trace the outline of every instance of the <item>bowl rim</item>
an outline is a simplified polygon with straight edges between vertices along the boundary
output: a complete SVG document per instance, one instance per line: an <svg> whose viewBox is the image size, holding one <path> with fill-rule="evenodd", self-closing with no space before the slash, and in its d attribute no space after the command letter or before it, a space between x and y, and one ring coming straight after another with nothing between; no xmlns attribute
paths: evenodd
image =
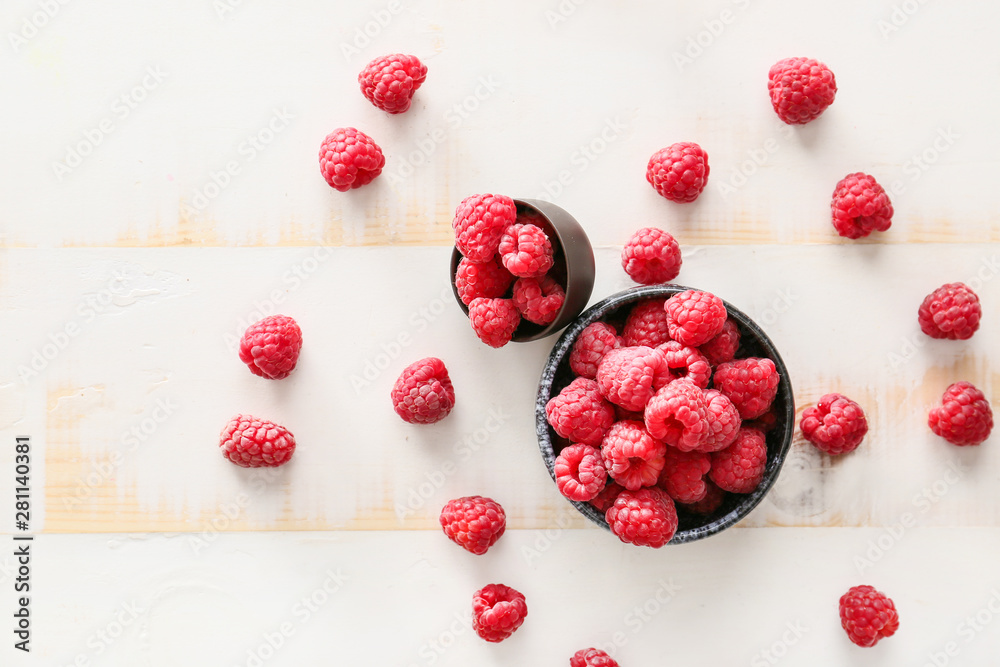
<svg viewBox="0 0 1000 667"><path fill-rule="evenodd" d="M777 455L768 462L764 478L756 490L744 496L736 507L706 525L677 532L667 545L674 545L697 541L718 533L738 523L757 507L776 482L791 446L795 427L794 395L787 367L770 337L745 313L723 299L728 315L753 334L762 348L772 360L780 376L778 393L788 396L784 406L784 431ZM633 287L608 296L587 309L568 325L552 349L543 369L536 398L535 421L539 450L551 478L555 481L554 466L555 453L544 408L552 395L556 371L570 351L577 336L582 329L627 304L644 298L659 297L697 289L673 283ZM566 499L583 515L606 530L611 530L602 514L588 503Z"/></svg>

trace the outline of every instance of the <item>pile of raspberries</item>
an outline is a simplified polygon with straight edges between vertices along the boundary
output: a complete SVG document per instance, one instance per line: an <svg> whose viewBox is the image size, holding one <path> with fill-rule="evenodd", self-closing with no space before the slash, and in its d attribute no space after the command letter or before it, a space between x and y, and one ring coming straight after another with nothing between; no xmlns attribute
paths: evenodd
<svg viewBox="0 0 1000 667"><path fill-rule="evenodd" d="M663 298L640 300L617 325L607 321L594 322L583 330L571 349L568 366L577 377L546 404L548 423L562 441L553 469L559 492L572 501L587 502L603 513L610 528L624 543L660 548L669 542L678 527L677 509L700 515L712 514L721 506L727 493L749 494L762 482L767 460L765 433L775 421L769 411L777 393L780 375L770 358L735 358L740 347L740 331L720 298L705 291L688 290Z"/></svg>

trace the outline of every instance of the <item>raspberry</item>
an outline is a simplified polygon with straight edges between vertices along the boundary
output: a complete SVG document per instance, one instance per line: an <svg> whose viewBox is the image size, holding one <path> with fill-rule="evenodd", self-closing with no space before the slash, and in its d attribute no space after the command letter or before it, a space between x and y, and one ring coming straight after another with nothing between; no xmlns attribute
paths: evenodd
<svg viewBox="0 0 1000 667"><path fill-rule="evenodd" d="M734 359L739 348L741 335L738 326L734 320L728 318L725 322L721 332L713 338L699 346L699 350L708 360L711 365L716 366Z"/></svg>
<svg viewBox="0 0 1000 667"><path fill-rule="evenodd" d="M475 298L499 298L505 295L515 279L502 265L496 256L484 262L475 262L463 257L458 264L455 277L455 284L460 299L467 307Z"/></svg>
<svg viewBox="0 0 1000 667"><path fill-rule="evenodd" d="M362 93L376 107L391 114L403 113L409 109L413 95L426 78L427 68L416 56L401 54L392 54L372 60L359 75L358 79Z"/></svg>
<svg viewBox="0 0 1000 667"><path fill-rule="evenodd" d="M658 480L658 486L667 492L669 496L679 503L694 503L704 499L707 493L707 487L704 478L711 468L710 455L698 451L684 452L673 447L668 447L665 456L665 466Z"/></svg>
<svg viewBox="0 0 1000 667"><path fill-rule="evenodd" d="M473 329L479 338L488 345L495 348L502 347L511 341L521 319L513 300L496 298L476 298L469 305L469 318Z"/></svg>
<svg viewBox="0 0 1000 667"><path fill-rule="evenodd" d="M685 345L696 347L706 343L722 332L727 316L726 307L720 298L710 293L696 290L688 290L676 294L668 299L665 304L670 337Z"/></svg>
<svg viewBox="0 0 1000 667"><path fill-rule="evenodd" d="M619 348L619 341L615 327L602 322L596 322L587 326L580 334L573 346L569 358L570 368L576 375L592 379L596 378L598 365L608 351Z"/></svg>
<svg viewBox="0 0 1000 667"><path fill-rule="evenodd" d="M622 333L626 346L637 346L641 345L655 348L671 340L668 328L667 318L664 309L665 299L648 299L640 302L633 307L626 320Z"/></svg>
<svg viewBox="0 0 1000 667"><path fill-rule="evenodd" d="M604 651L595 648L579 649L570 660L570 667L619 667L619 664Z"/></svg>
<svg viewBox="0 0 1000 667"><path fill-rule="evenodd" d="M439 521L446 536L454 542L473 554L480 555L485 554L505 532L506 524L505 512L499 503L490 498L479 496L470 496L451 500L441 510Z"/></svg>
<svg viewBox="0 0 1000 667"><path fill-rule="evenodd" d="M645 227L636 231L625 244L621 256L622 267L632 280L645 285L670 282L679 274L682 262L682 257L678 243L672 235L658 228Z"/></svg>
<svg viewBox="0 0 1000 667"><path fill-rule="evenodd" d="M456 246L463 255L472 261L483 262L490 260L497 251L501 239L506 229L516 220L516 207L512 199L503 195L482 194L467 197L458 205L452 224L456 239Z"/></svg>
<svg viewBox="0 0 1000 667"><path fill-rule="evenodd" d="M557 434L573 442L598 447L615 421L614 408L601 396L596 382L585 378L577 378L546 404L546 412L547 420Z"/></svg>
<svg viewBox="0 0 1000 667"><path fill-rule="evenodd" d="M741 427L741 419L738 411L731 401L722 393L714 389L705 391L707 429L697 448L698 451L709 453L724 449L734 442Z"/></svg>
<svg viewBox="0 0 1000 667"><path fill-rule="evenodd" d="M660 195L672 201L683 203L693 202L705 188L710 171L707 154L697 143L679 142L658 151L650 158L647 166L646 179Z"/></svg>
<svg viewBox="0 0 1000 667"><path fill-rule="evenodd" d="M624 421L615 423L609 430L602 443L601 451L608 474L617 482L628 490L634 490L655 484L663 468L666 445L652 437L641 422Z"/></svg>
<svg viewBox="0 0 1000 667"><path fill-rule="evenodd" d="M255 375L270 379L284 379L294 370L302 344L302 332L293 318L281 315L274 315L266 317L247 328L240 342L239 357Z"/></svg>
<svg viewBox="0 0 1000 667"><path fill-rule="evenodd" d="M489 584L475 593L473 597L473 628L480 637L489 642L500 642L511 636L523 623L528 613L525 596L516 590L502 584Z"/></svg>
<svg viewBox="0 0 1000 667"><path fill-rule="evenodd" d="M766 463L767 451L763 433L755 429L741 428L734 442L728 448L711 454L711 469L709 473L710 479L723 490L743 494L750 493L756 489L762 480Z"/></svg>
<svg viewBox="0 0 1000 667"><path fill-rule="evenodd" d="M969 287L962 283L950 283L938 288L924 299L918 311L918 320L922 331L930 337L938 339L965 340L971 338L979 327L982 311L978 297Z"/></svg>
<svg viewBox="0 0 1000 667"><path fill-rule="evenodd" d="M696 449L708 430L707 408L702 390L687 379L680 379L672 382L661 389L651 398L646 407L644 415L645 424L650 434L655 438L662 440L667 444L686 452Z"/></svg>
<svg viewBox="0 0 1000 667"><path fill-rule="evenodd" d="M439 358L429 357L413 363L404 369L390 392L394 410L405 422L417 424L432 424L444 419L451 411L455 404L455 393L447 369Z"/></svg>
<svg viewBox="0 0 1000 667"><path fill-rule="evenodd" d="M557 485L560 491L566 498L576 501L588 501L593 499L604 489L607 479L607 474L601 453L596 449L587 445L577 444L563 449L555 460L554 471Z"/></svg>
<svg viewBox="0 0 1000 667"><path fill-rule="evenodd" d="M774 110L785 124L805 124L815 119L833 103L837 90L834 74L827 66L815 60L807 58L787 58L776 63L769 71L768 89Z"/></svg>
<svg viewBox="0 0 1000 667"><path fill-rule="evenodd" d="M775 429L778 425L779 418L773 406L769 410L759 417L743 425L745 426L759 430L766 434Z"/></svg>
<svg viewBox="0 0 1000 667"><path fill-rule="evenodd" d="M544 276L554 264L552 244L542 229L532 224L513 224L504 231L498 246L498 251L505 267L514 275L518 277L534 278Z"/></svg>
<svg viewBox="0 0 1000 667"><path fill-rule="evenodd" d="M650 347L644 346L618 348L608 352L599 365L596 379L601 394L612 403L633 412L642 412L655 391L671 379L662 353Z"/></svg>
<svg viewBox="0 0 1000 667"><path fill-rule="evenodd" d="M321 171L328 184L336 190L343 192L366 185L380 174L385 163L385 158L380 148L369 136L353 127L335 129L322 142L319 153Z"/></svg>
<svg viewBox="0 0 1000 667"><path fill-rule="evenodd" d="M762 415L768 410L776 395L780 378L773 361L767 358L747 358L736 360L719 365L716 369L713 381L715 387L729 398L736 407L742 419L753 419Z"/></svg>
<svg viewBox="0 0 1000 667"><path fill-rule="evenodd" d="M883 188L872 176L858 172L847 176L838 183L833 194L831 205L833 224L839 235L851 239L856 239L868 236L873 231L885 231L890 228L894 211L888 196Z"/></svg>
<svg viewBox="0 0 1000 667"><path fill-rule="evenodd" d="M872 647L882 639L891 636L897 631L899 624L898 614L892 600L871 586L863 585L853 587L839 599L839 609L842 626L847 633L850 640L858 646Z"/></svg>
<svg viewBox="0 0 1000 667"><path fill-rule="evenodd" d="M288 462L294 453L296 445L294 437L287 429L273 422L240 413L232 419L223 430L220 437L220 446L225 457L238 466L251 468L264 467L277 467Z"/></svg>
<svg viewBox="0 0 1000 667"><path fill-rule="evenodd" d="M654 487L640 489L636 491L623 490L606 513L606 520L611 530L621 541L639 546L659 548L668 543L678 528L678 519L674 502L663 490Z"/></svg>
<svg viewBox="0 0 1000 667"><path fill-rule="evenodd" d="M868 426L863 410L857 403L838 393L833 393L822 396L818 404L808 408L803 412L800 425L803 436L820 450L832 456L852 451L858 447L868 430Z"/></svg>
<svg viewBox="0 0 1000 667"><path fill-rule="evenodd" d="M562 287L551 277L545 276L541 278L520 278L514 283L513 296L513 302L522 316L530 322L541 325L548 325L556 319L565 301L565 293Z"/></svg>
<svg viewBox="0 0 1000 667"><path fill-rule="evenodd" d="M703 499L693 503L683 505L682 508L690 512L701 515L706 516L713 514L722 506L726 496L726 492L721 489L711 481L705 479L706 493Z"/></svg>
<svg viewBox="0 0 1000 667"><path fill-rule="evenodd" d="M979 445L989 437L993 424L993 416L991 408L983 393L970 383L965 381L951 384L944 393L941 406L933 408L929 413L928 422L932 431L954 445L961 446Z"/></svg>
<svg viewBox="0 0 1000 667"><path fill-rule="evenodd" d="M618 495L624 490L624 487L609 479L604 488L596 497L589 501L589 504L602 513L606 512L613 504Z"/></svg>
<svg viewBox="0 0 1000 667"><path fill-rule="evenodd" d="M684 378L703 389L707 387L711 378L712 372L708 359L695 348L685 346L675 341L670 341L657 348L662 352L671 376L676 379Z"/></svg>

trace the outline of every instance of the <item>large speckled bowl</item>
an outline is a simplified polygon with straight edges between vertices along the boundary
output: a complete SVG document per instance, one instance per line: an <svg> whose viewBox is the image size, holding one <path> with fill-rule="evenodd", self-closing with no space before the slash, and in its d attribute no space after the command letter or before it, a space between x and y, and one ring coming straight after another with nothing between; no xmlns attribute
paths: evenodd
<svg viewBox="0 0 1000 667"><path fill-rule="evenodd" d="M768 456L763 481L753 493L743 495L728 494L722 506L713 515L703 516L687 512L678 504L679 528L669 544L682 544L714 535L737 523L758 505L774 484L790 447L793 435L795 410L792 389L787 369L770 339L751 319L727 302L728 315L739 324L741 343L737 357L767 357L773 360L781 378L774 404L778 422L766 437ZM677 285L658 285L633 288L614 295L598 303L583 313L564 332L552 350L541 377L536 404L536 431L543 460L554 481L554 442L560 440L546 421L545 406L550 399L575 378L569 367L569 353L579 334L591 323L615 318L643 299L653 297L667 297L690 288ZM607 529L608 525L603 514L586 502L572 502L576 509L595 523Z"/></svg>

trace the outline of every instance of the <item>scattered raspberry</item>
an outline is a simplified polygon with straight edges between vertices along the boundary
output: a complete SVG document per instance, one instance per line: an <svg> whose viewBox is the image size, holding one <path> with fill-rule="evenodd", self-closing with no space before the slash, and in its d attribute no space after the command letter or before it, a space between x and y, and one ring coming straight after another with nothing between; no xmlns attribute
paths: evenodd
<svg viewBox="0 0 1000 667"><path fill-rule="evenodd" d="M672 382L661 389L651 398L645 409L644 420L649 433L655 438L662 440L667 444L686 452L696 449L708 431L707 408L702 390L687 379L680 379Z"/></svg>
<svg viewBox="0 0 1000 667"><path fill-rule="evenodd" d="M679 274L682 262L682 258L678 242L671 234L658 228L644 227L635 232L625 244L621 256L622 266L631 279L640 284L648 285L669 282Z"/></svg>
<svg viewBox="0 0 1000 667"><path fill-rule="evenodd" d="M478 555L485 554L505 532L506 524L505 512L499 503L490 498L479 496L470 496L451 500L442 509L439 520L443 530L447 537L471 553Z"/></svg>
<svg viewBox="0 0 1000 667"><path fill-rule="evenodd" d="M656 390L671 379L662 354L653 348L644 346L621 348L608 352L598 366L597 381L601 394L611 402L633 412L642 412L646 404Z"/></svg>
<svg viewBox="0 0 1000 667"><path fill-rule="evenodd" d="M480 637L489 642L500 642L511 636L523 623L528 613L525 596L514 589L501 584L490 584L473 594L473 628Z"/></svg>
<svg viewBox="0 0 1000 667"><path fill-rule="evenodd" d="M587 445L577 444L563 449L555 460L554 471L558 488L566 498L576 501L591 501L604 489L607 479L607 473L601 453L596 449Z"/></svg>
<svg viewBox="0 0 1000 667"><path fill-rule="evenodd" d="M601 449L608 474L617 482L628 490L634 490L655 484L663 468L666 445L662 442L653 438L641 422L624 421L615 423L604 438Z"/></svg>
<svg viewBox="0 0 1000 667"><path fill-rule="evenodd" d="M608 351L619 348L619 342L615 328L608 324L601 322L596 322L587 326L579 335L572 348L569 359L570 367L573 372L579 376L592 379L596 378L598 365Z"/></svg>
<svg viewBox="0 0 1000 667"><path fill-rule="evenodd" d="M956 446L967 446L978 445L989 437L993 424L993 416L991 407L983 393L970 383L965 381L951 384L944 393L941 406L933 408L929 414L928 423L934 433Z"/></svg>
<svg viewBox="0 0 1000 667"><path fill-rule="evenodd" d="M563 306L565 299L565 293L562 287L552 278L548 276L540 278L520 278L514 283L513 296L513 302L522 316L530 322L541 325L548 325L556 319Z"/></svg>
<svg viewBox="0 0 1000 667"><path fill-rule="evenodd" d="M294 437L287 429L270 421L243 414L239 414L232 419L223 430L220 437L220 447L225 457L238 466L251 468L264 467L276 467L287 463L293 455L296 445Z"/></svg>
<svg viewBox="0 0 1000 667"><path fill-rule="evenodd" d="M873 231L885 231L890 228L894 211L888 196L882 187L872 176L859 172L847 176L838 183L833 194L831 206L833 224L839 235L851 239L856 239L868 236Z"/></svg>
<svg viewBox="0 0 1000 667"><path fill-rule="evenodd" d="M696 347L708 342L721 332L727 319L726 307L720 298L710 293L696 290L688 290L676 294L666 301L665 306L669 328L669 334L671 338L685 345Z"/></svg>
<svg viewBox="0 0 1000 667"><path fill-rule="evenodd" d="M683 505L682 508L692 513L707 516L715 513L722 505L726 496L726 492L721 489L711 481L707 480L705 481L706 493L703 499L693 503Z"/></svg>
<svg viewBox="0 0 1000 667"><path fill-rule="evenodd" d="M665 299L649 299L640 302L633 307L626 320L622 333L626 346L646 346L655 348L671 340L666 314L664 307Z"/></svg>
<svg viewBox="0 0 1000 667"><path fill-rule="evenodd" d="M756 489L762 480L766 464L767 450L763 433L754 429L741 428L734 442L728 448L711 454L711 469L709 473L710 478L723 490L742 494L750 493Z"/></svg>
<svg viewBox="0 0 1000 667"><path fill-rule="evenodd" d="M807 58L787 58L776 63L769 71L768 89L774 110L785 124L805 124L815 119L833 103L837 90L834 74L827 66L815 60Z"/></svg>
<svg viewBox="0 0 1000 667"><path fill-rule="evenodd" d="M447 369L439 358L429 357L415 362L404 369L394 385L391 395L394 410L405 422L417 424L432 424L445 418L455 406L455 393Z"/></svg>
<svg viewBox="0 0 1000 667"><path fill-rule="evenodd" d="M469 305L469 318L473 329L479 338L488 345L495 348L502 347L511 341L515 331L520 323L520 315L512 299L489 298L476 298Z"/></svg>
<svg viewBox="0 0 1000 667"><path fill-rule="evenodd" d="M358 79L363 95L376 107L391 114L403 113L409 109L413 95L426 78L427 68L416 56L401 54L392 54L372 60L359 75Z"/></svg>
<svg viewBox="0 0 1000 667"><path fill-rule="evenodd" d="M514 276L529 278L541 277L551 269L554 263L552 246L550 240L542 229L532 224L512 224L504 232L499 243L498 250L504 265Z"/></svg>
<svg viewBox="0 0 1000 667"><path fill-rule="evenodd" d="M621 541L639 546L646 546L660 548L669 542L678 528L678 519L674 502L662 489L654 488L641 488L636 491L623 490L606 513L606 520L611 530Z"/></svg>
<svg viewBox="0 0 1000 667"><path fill-rule="evenodd" d="M546 412L547 420L557 434L573 442L593 446L600 446L607 432L615 421L614 408L602 396L595 381L584 378L577 378L546 404Z"/></svg>
<svg viewBox="0 0 1000 667"><path fill-rule="evenodd" d="M570 667L619 667L619 664L605 652L595 648L588 648L576 652L570 659Z"/></svg>
<svg viewBox="0 0 1000 667"><path fill-rule="evenodd" d="M658 486L666 491L669 496L679 503L694 503L704 499L708 491L704 477L708 473L711 467L710 456L705 453L694 451L684 452L673 447L668 447L665 456L665 466L658 480Z"/></svg>
<svg viewBox="0 0 1000 667"><path fill-rule="evenodd" d="M857 403L838 393L833 393L822 396L818 404L808 408L803 412L800 427L804 437L822 451L832 456L852 451L858 447L868 430L868 425L863 410Z"/></svg>
<svg viewBox="0 0 1000 667"><path fill-rule="evenodd" d="M455 284L460 299L467 307L475 298L499 298L505 295L515 279L502 265L496 256L484 262L475 262L463 257L458 264L455 277Z"/></svg>
<svg viewBox="0 0 1000 667"><path fill-rule="evenodd" d="M602 513L606 512L613 504L618 495L624 490L624 487L609 479L603 490L594 498L588 503Z"/></svg>
<svg viewBox="0 0 1000 667"><path fill-rule="evenodd" d="M240 343L239 357L255 375L270 379L284 379L294 370L302 344L302 332L293 318L281 315L273 315L265 318L249 326L244 333Z"/></svg>
<svg viewBox="0 0 1000 667"><path fill-rule="evenodd" d="M980 302L977 296L969 287L962 283L950 283L938 288L924 299L918 311L918 321L923 332L933 338L940 339L963 340L969 339L978 330L982 312Z"/></svg>
<svg viewBox="0 0 1000 667"><path fill-rule="evenodd" d="M706 414L707 428L705 434L698 444L697 451L709 453L725 449L735 440L742 423L738 410L726 396L717 390L712 389L704 391L704 398L706 405Z"/></svg>
<svg viewBox="0 0 1000 667"><path fill-rule="evenodd" d="M685 346L675 341L669 341L657 348L662 352L671 376L675 379L686 379L703 389L707 387L711 378L712 370L707 358L696 348Z"/></svg>
<svg viewBox="0 0 1000 667"><path fill-rule="evenodd" d="M729 398L736 407L742 419L753 419L764 414L771 405L776 395L780 378L773 361L767 358L745 358L722 364L717 367L713 380L715 387Z"/></svg>
<svg viewBox="0 0 1000 667"><path fill-rule="evenodd" d="M864 585L853 587L840 598L839 607L842 626L854 644L864 647L872 647L882 639L891 636L897 631L899 624L898 615L892 600L871 586Z"/></svg>
<svg viewBox="0 0 1000 667"><path fill-rule="evenodd" d="M328 184L336 190L343 192L366 185L380 174L385 163L385 158L380 148L369 136L353 127L335 129L323 140L319 153L321 171Z"/></svg>
<svg viewBox="0 0 1000 667"><path fill-rule="evenodd" d="M456 239L456 246L463 255L472 261L483 262L490 260L496 254L503 233L516 220L516 207L512 199L503 195L481 194L467 197L458 205L452 224Z"/></svg>
<svg viewBox="0 0 1000 667"><path fill-rule="evenodd" d="M699 350L708 360L713 367L734 359L739 348L741 338L738 326L733 319L729 318L725 322L721 332L713 338L700 346Z"/></svg>
<svg viewBox="0 0 1000 667"><path fill-rule="evenodd" d="M693 202L705 188L710 170L706 153L697 143L679 142L655 152L648 162L646 176L647 180L660 195L672 201L682 203Z"/></svg>

